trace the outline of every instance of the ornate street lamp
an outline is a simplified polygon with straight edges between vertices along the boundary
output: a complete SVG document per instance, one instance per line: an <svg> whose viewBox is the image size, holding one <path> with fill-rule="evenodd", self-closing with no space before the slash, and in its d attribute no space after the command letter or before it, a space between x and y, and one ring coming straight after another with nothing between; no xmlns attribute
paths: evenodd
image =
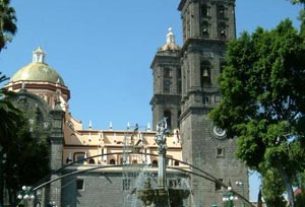
<svg viewBox="0 0 305 207"><path fill-rule="evenodd" d="M22 188L20 192L18 193L17 198L20 200L18 206L25 206L27 205L29 201L33 201L35 197L32 191L32 188L28 186L22 186Z"/></svg>
<svg viewBox="0 0 305 207"><path fill-rule="evenodd" d="M234 207L234 200L238 200L238 197L234 195L233 191L232 193L232 188L230 185L227 190L228 190L227 192L223 194L223 198L222 199L224 203L224 207Z"/></svg>
<svg viewBox="0 0 305 207"><path fill-rule="evenodd" d="M54 201L50 201L47 206L48 207L57 207L56 202Z"/></svg>
<svg viewBox="0 0 305 207"><path fill-rule="evenodd" d="M242 196L244 196L244 185L242 181L239 180L235 182L236 186L240 187L242 192ZM245 207L245 204L243 200L242 203L242 207Z"/></svg>

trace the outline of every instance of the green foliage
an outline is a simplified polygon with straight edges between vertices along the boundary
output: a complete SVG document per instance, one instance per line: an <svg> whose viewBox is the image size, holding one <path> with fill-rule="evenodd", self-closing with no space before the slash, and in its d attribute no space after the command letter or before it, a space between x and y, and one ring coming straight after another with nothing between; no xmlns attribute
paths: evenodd
<svg viewBox="0 0 305 207"><path fill-rule="evenodd" d="M305 193L303 193L296 196L296 207L304 207L305 199Z"/></svg>
<svg viewBox="0 0 305 207"><path fill-rule="evenodd" d="M3 149L1 151L3 162L1 162L0 170L0 178L4 180L8 191L11 192L10 196L16 196L16 192L21 189L21 185L33 185L40 179L49 173L49 146L47 142L47 135L39 123L31 127L28 121L30 114L24 113L15 108L11 100L13 99L15 94L8 92L3 89L0 89L0 145ZM0 78L0 82L7 80L7 79L3 74ZM0 186L0 193L1 191L1 184Z"/></svg>
<svg viewBox="0 0 305 207"><path fill-rule="evenodd" d="M29 130L29 126L25 119L23 119L21 127L17 130L15 135L11 141L10 145L6 148L4 148L6 155L6 161L4 164L4 178L6 181L9 189L18 190L20 189L22 185L31 185L35 184L35 183L49 172L49 151L47 143L35 138Z"/></svg>
<svg viewBox="0 0 305 207"><path fill-rule="evenodd" d="M5 47L6 43L12 40L12 36L16 33L17 29L16 23L17 19L16 20L15 12L14 8L10 6L10 0L0 0L0 50Z"/></svg>
<svg viewBox="0 0 305 207"><path fill-rule="evenodd" d="M0 145L6 147L9 143L8 137L9 139L14 131L14 130L11 129L16 129L18 128L20 119L19 120L20 115L20 111L14 107L10 101L9 102L7 98L4 97L9 97L13 96L13 94L8 92L3 89L0 89ZM8 79L7 77L0 72L0 83L2 83Z"/></svg>
<svg viewBox="0 0 305 207"><path fill-rule="evenodd" d="M286 207L287 203L284 198L282 194L285 189L283 182L280 175L277 171L277 169L266 169L266 172L264 173L264 177L262 181L263 188L262 191L263 195L264 195L267 206Z"/></svg>
<svg viewBox="0 0 305 207"><path fill-rule="evenodd" d="M297 188L295 192L296 192L296 207L304 207L305 201L305 171L298 173L297 185L296 183Z"/></svg>
<svg viewBox="0 0 305 207"><path fill-rule="evenodd" d="M257 170L263 175L265 186L263 191L265 198L278 201L283 190L276 190L269 186L271 181L289 183L296 179L296 174L305 168L305 62L305 50L304 37L292 25L291 20L283 20L276 28L269 31L259 28L251 35L245 32L236 40L229 43L226 56L226 65L220 77L220 87L223 97L221 103L209 115L218 126L226 129L229 137L238 137L237 156L251 168ZM283 177L278 180L273 179L275 174L279 174ZM278 202L276 206L281 206Z"/></svg>

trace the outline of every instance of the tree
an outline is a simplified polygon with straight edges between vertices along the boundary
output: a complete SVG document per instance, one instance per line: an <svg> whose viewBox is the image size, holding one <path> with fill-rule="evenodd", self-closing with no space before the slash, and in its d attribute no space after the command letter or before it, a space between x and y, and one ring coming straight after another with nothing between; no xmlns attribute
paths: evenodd
<svg viewBox="0 0 305 207"><path fill-rule="evenodd" d="M289 0L294 4L305 4L305 0Z"/></svg>
<svg viewBox="0 0 305 207"><path fill-rule="evenodd" d="M16 23L17 19L16 20L15 12L14 8L10 6L10 0L0 0L0 52L5 47L6 43L12 40L12 36L16 33L17 29Z"/></svg>
<svg viewBox="0 0 305 207"><path fill-rule="evenodd" d="M11 138L17 130L20 123L20 111L14 107L12 103L6 98L13 95L2 89L0 89L0 149L0 200L0 204L3 203L3 199L2 194L3 196L4 182L4 170L5 168L3 164L4 163L4 159L7 155L8 147L11 146ZM8 79L7 77L0 72L0 83L2 83Z"/></svg>
<svg viewBox="0 0 305 207"><path fill-rule="evenodd" d="M7 146L9 142L8 137L11 137L14 132L18 127L19 123L20 111L16 108L13 105L7 98L8 97L12 96L13 94L1 88L0 91L0 146L5 147ZM7 80L8 80L8 78L0 72L0 83L2 83Z"/></svg>
<svg viewBox="0 0 305 207"><path fill-rule="evenodd" d="M8 191L10 198L9 197L10 203L14 203L16 199L17 192L20 190L22 185L28 185L30 186L34 184L49 173L49 146L46 139L43 138L44 133L39 134L39 137L34 137L33 134L34 131L31 131L26 118L22 118L21 124L19 128L15 133L14 137L12 137L10 145L8 147L4 148L7 155L6 160L4 164L3 177L6 182L6 190ZM37 129L34 135L37 135Z"/></svg>
<svg viewBox="0 0 305 207"><path fill-rule="evenodd" d="M305 95L305 55L304 38L292 25L291 20L284 20L274 29L269 31L259 28L251 35L245 32L236 40L229 43L226 56L226 65L220 77L220 87L223 97L221 103L209 115L218 126L226 129L228 136L233 138L237 137L237 156L251 168L261 173L264 179L270 178L270 170L275 174L279 175L287 191L290 203L294 206L292 183L296 178L296 174L305 168ZM265 200L268 195L264 189L268 188L267 180L262 187ZM275 192L279 197L282 192Z"/></svg>
<svg viewBox="0 0 305 207"><path fill-rule="evenodd" d="M7 91L3 89L0 89L0 145L2 149L0 154L5 155L5 156L0 157L0 179L0 192L2 192L4 183L1 183L4 179L5 183L5 188L8 193L9 191L10 203L14 203L16 199L17 191L20 190L22 185L32 185L49 173L49 153L48 134L39 121L34 125L30 126L29 117L33 118L33 114L29 114L29 112L23 112L17 109L12 101L16 94ZM8 79L2 74L0 77L0 82L3 82ZM0 204L3 202L2 193L0 193Z"/></svg>
<svg viewBox="0 0 305 207"><path fill-rule="evenodd" d="M11 102L6 99L7 96L11 96L12 94L5 91L6 90L0 89L0 149L0 200L0 204L3 203L3 184L4 186L3 179L3 169L4 167L2 166L3 162L3 157L6 156L7 147L10 146L11 141L9 138L13 136L13 132L14 132L18 129L19 121L20 111L13 106ZM8 79L7 77L0 72L0 83L2 83Z"/></svg>
<svg viewBox="0 0 305 207"><path fill-rule="evenodd" d="M296 187L296 189L294 193L296 198L296 207L303 207L305 203L305 169L304 171L299 173L297 176L297 180L295 185Z"/></svg>

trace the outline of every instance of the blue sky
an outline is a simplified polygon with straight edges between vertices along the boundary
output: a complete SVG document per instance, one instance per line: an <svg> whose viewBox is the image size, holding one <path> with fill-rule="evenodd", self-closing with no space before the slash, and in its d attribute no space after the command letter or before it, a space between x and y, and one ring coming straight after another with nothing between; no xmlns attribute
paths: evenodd
<svg viewBox="0 0 305 207"><path fill-rule="evenodd" d="M77 0L54 0L50 1L32 0L21 1L12 0L12 4L16 9L18 21L18 31L12 42L0 55L0 71L11 77L20 67L30 63L32 56L32 51L40 45L47 53L46 62L58 71L71 91L70 110L75 118L82 120L86 128L91 119L94 128L105 129L112 121L114 129L125 129L128 121L132 124L137 123L143 127L151 120L151 109L149 102L152 96L152 78L150 66L152 59L158 48L164 44L167 27L172 26L176 36L177 42L181 45L182 41L180 13L176 10L179 0L118 0L114 1L96 0L85 1ZM300 7L291 5L288 0L236 0L236 11L237 35L242 31L252 32L258 25L268 29L277 25L279 21L285 18L291 18L296 26L300 25L296 19ZM252 176L255 180L251 182L254 190L257 176ZM257 193L253 191L253 195Z"/></svg>

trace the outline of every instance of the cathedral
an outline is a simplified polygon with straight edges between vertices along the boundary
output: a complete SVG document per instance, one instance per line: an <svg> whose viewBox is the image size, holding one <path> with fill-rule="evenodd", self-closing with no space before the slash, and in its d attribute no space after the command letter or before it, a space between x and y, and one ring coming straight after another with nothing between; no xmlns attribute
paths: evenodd
<svg viewBox="0 0 305 207"><path fill-rule="evenodd" d="M94 129L90 124L88 129L83 128L82 122L74 118L69 108L70 91L63 79L45 60L45 53L40 47L34 51L32 62L17 71L11 78L5 89L18 93L13 103L28 114L30 123L39 123L43 129L47 131L50 142L50 179L34 186L35 198L32 202L33 206L84 207L102 207L143 206L142 202L138 199L136 191L143 188L147 177L151 180L151 186L155 186L158 169L158 149L155 141L156 131L155 127L162 118L166 118L169 131L166 142L167 148L166 170L167 174L166 184L170 191L170 206L183 206L206 207L223 205L223 196L227 190L220 183L228 185L247 199L249 194L248 177L248 168L235 157L235 140L226 136L226 132L212 123L208 116L209 111L218 104L221 98L217 80L224 63L224 56L227 42L235 38L235 0L181 0L178 9L181 14L183 29L183 45L177 45L171 28L169 28L164 45L159 48L152 61L151 66L153 77L153 92L151 102L153 121L153 127L141 129L136 125L123 130L114 130L110 125L108 129ZM199 176L196 167L202 169L205 173L206 179ZM243 202L237 199L234 206L242 206ZM172 192L186 192L176 196Z"/></svg>

